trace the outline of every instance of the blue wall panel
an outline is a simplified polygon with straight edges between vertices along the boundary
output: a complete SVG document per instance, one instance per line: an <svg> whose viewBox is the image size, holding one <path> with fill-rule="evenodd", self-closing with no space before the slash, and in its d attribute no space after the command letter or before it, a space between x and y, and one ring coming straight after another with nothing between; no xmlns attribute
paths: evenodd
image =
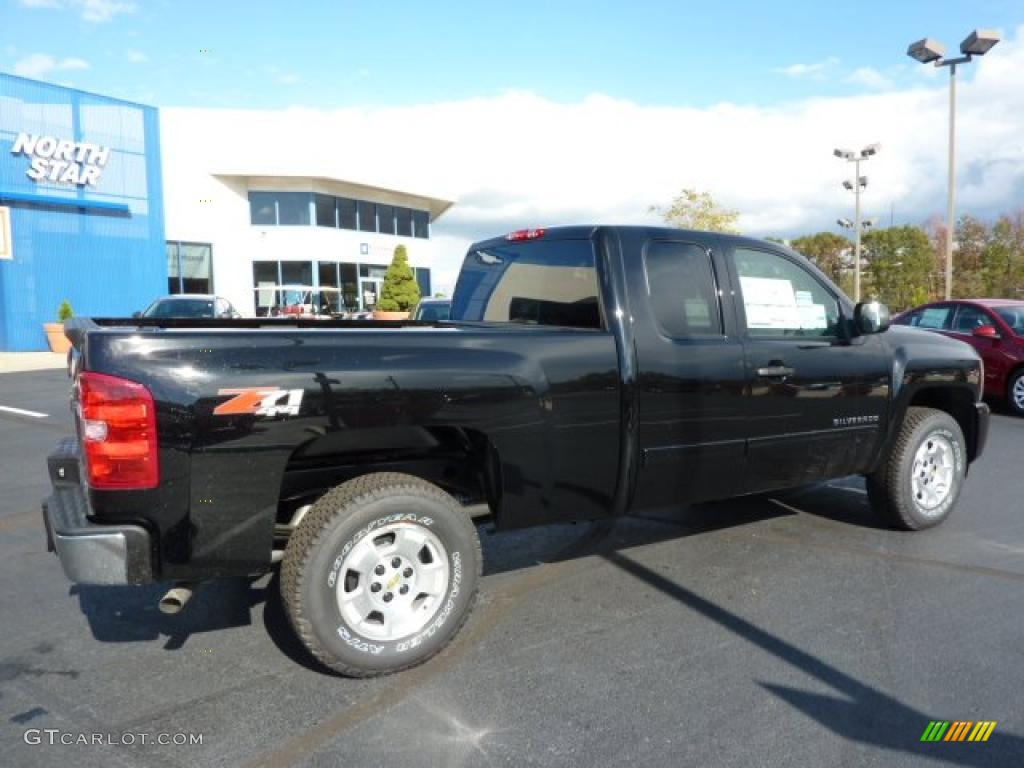
<svg viewBox="0 0 1024 768"><path fill-rule="evenodd" d="M59 303L68 298L79 316L127 316L166 291L167 282L160 149L156 109L26 79L0 74L0 206L10 207L14 260L0 260L0 350L17 351L46 349L42 323L54 321ZM27 175L32 159L10 151L19 133L92 143L112 149L95 187L31 180Z"/></svg>

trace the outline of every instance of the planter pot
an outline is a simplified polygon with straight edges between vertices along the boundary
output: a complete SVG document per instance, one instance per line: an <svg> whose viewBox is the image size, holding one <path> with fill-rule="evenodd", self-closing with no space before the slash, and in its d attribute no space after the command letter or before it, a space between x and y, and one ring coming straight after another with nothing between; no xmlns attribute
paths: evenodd
<svg viewBox="0 0 1024 768"><path fill-rule="evenodd" d="M51 351L57 353L65 354L71 349L71 343L64 334L64 327L63 323L44 323L43 325Z"/></svg>
<svg viewBox="0 0 1024 768"><path fill-rule="evenodd" d="M399 311L390 311L374 310L373 316L375 320L390 320L394 321L407 320L410 314L408 311L403 312Z"/></svg>

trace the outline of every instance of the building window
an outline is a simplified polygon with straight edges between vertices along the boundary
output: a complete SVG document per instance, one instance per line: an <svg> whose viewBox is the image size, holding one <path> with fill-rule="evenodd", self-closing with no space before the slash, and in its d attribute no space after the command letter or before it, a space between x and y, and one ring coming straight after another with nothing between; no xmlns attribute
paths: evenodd
<svg viewBox="0 0 1024 768"><path fill-rule="evenodd" d="M429 239L429 213L425 211L419 211L417 210L412 212L413 230L413 236L417 238Z"/></svg>
<svg viewBox="0 0 1024 768"><path fill-rule="evenodd" d="M406 208L398 207L395 210L396 234L400 236L412 237L412 211Z"/></svg>
<svg viewBox="0 0 1024 768"><path fill-rule="evenodd" d="M278 225L298 226L310 224L310 194L302 192L288 192L286 193L276 193L278 212Z"/></svg>
<svg viewBox="0 0 1024 768"><path fill-rule="evenodd" d="M344 198L336 198L336 202L338 214L338 226L343 229L353 230L357 230L356 201Z"/></svg>
<svg viewBox="0 0 1024 768"><path fill-rule="evenodd" d="M308 192L276 192L254 191L249 193L251 223L255 226L315 226L372 232L404 237L429 238L430 217L428 212L390 205Z"/></svg>
<svg viewBox="0 0 1024 768"><path fill-rule="evenodd" d="M206 244L171 241L166 243L166 250L168 265L168 293L173 294L189 293L208 294L213 293L212 267L212 245Z"/></svg>
<svg viewBox="0 0 1024 768"><path fill-rule="evenodd" d="M280 283L279 263L275 261L253 261L253 275L256 315L260 317L266 317L278 303L276 293L276 288Z"/></svg>
<svg viewBox="0 0 1024 768"><path fill-rule="evenodd" d="M327 195L319 194L314 194L314 200L316 219L316 225L323 227L337 227L336 198Z"/></svg>
<svg viewBox="0 0 1024 768"><path fill-rule="evenodd" d="M252 225L267 226L273 226L277 224L276 202L274 193L260 192L250 192L249 196Z"/></svg>
<svg viewBox="0 0 1024 768"><path fill-rule="evenodd" d="M377 231L375 205L368 201L357 201L358 219L358 227L360 231L368 231L373 232Z"/></svg>
<svg viewBox="0 0 1024 768"><path fill-rule="evenodd" d="M395 234L395 206L379 204L377 206L378 232L385 234Z"/></svg>

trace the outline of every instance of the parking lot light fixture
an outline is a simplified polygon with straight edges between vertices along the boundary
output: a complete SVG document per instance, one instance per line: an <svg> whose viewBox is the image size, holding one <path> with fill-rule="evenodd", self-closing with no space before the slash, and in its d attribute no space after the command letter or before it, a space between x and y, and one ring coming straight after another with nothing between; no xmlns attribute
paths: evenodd
<svg viewBox="0 0 1024 768"><path fill-rule="evenodd" d="M852 223L847 219L838 219L837 223L845 228L852 228L855 232L854 275L854 300L860 302L861 290L861 234L865 226L861 221L860 196L860 191L867 187L868 179L860 174L860 163L867 160L877 154L881 148L879 143L873 143L864 147L858 152L842 149L834 149L833 154L838 158L854 163L855 167L855 174L853 180L843 180L843 186L846 190L855 192L855 219Z"/></svg>
<svg viewBox="0 0 1024 768"><path fill-rule="evenodd" d="M937 67L948 67L950 74L948 161L947 217L945 244L945 300L951 299L952 289L952 256L955 221L955 123L956 97L956 75L957 65L969 63L973 57L985 54L1002 39L1000 34L995 30L975 29L960 44L961 57L945 58L945 46L927 37L908 46L907 55L924 64L932 63Z"/></svg>

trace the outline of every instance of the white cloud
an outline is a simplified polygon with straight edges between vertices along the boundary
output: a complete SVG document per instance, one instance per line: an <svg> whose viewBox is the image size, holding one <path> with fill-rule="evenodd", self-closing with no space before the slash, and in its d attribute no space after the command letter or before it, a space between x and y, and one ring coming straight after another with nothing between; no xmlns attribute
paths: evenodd
<svg viewBox="0 0 1024 768"><path fill-rule="evenodd" d="M28 8L72 8L78 11L84 20L92 22L105 22L121 14L135 12L137 5L131 0L18 0L19 4Z"/></svg>
<svg viewBox="0 0 1024 768"><path fill-rule="evenodd" d="M39 78L44 77L54 72L89 69L90 64L82 58L70 57L59 59L47 54L35 53L15 62L13 69L14 73L21 76L32 78Z"/></svg>
<svg viewBox="0 0 1024 768"><path fill-rule="evenodd" d="M787 66L774 68L773 72L794 78L807 78L817 80L825 79L829 71L833 70L840 62L838 58L830 56L820 61L812 63L797 63Z"/></svg>
<svg viewBox="0 0 1024 768"><path fill-rule="evenodd" d="M126 55L127 59L130 63L143 63L148 62L149 58L144 52L132 49L133 50L128 50Z"/></svg>
<svg viewBox="0 0 1024 768"><path fill-rule="evenodd" d="M875 69L870 67L862 67L855 70L845 78L846 82L861 86L871 90L888 90L894 87L894 83L892 79Z"/></svg>
<svg viewBox="0 0 1024 768"><path fill-rule="evenodd" d="M646 106L597 94L573 103L559 103L531 93L511 92L492 97L410 106L260 111L161 108L161 121L166 185L199 184L212 169L225 173L330 176L457 201L432 229L439 260L436 283L450 288L468 241L522 227L578 223L643 223L657 220L646 211L650 204L667 204L683 186L710 191L721 204L741 211L740 227L750 235L796 235L834 228L835 218L852 214L853 198L840 184L852 169L832 156L832 148L880 142L883 149L861 169L871 179L863 198L864 215L887 219L892 204L896 223L919 223L945 207L948 85L945 78L898 90L796 101L777 106L718 104L705 108ZM989 216L1024 206L1024 32L1024 27L964 72L958 111L959 212ZM186 226L168 206L168 236Z"/></svg>

